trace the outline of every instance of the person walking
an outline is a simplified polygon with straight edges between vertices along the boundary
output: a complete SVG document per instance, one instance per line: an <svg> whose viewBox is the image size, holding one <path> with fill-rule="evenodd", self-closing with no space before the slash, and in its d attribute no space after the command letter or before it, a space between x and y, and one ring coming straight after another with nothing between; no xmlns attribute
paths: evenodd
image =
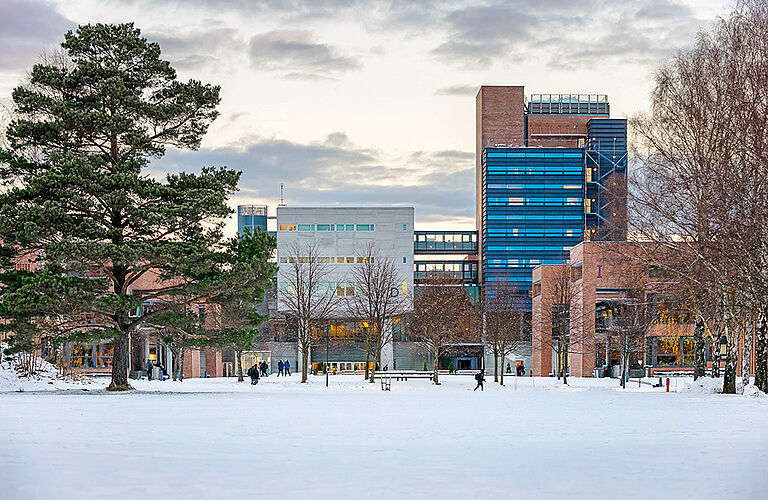
<svg viewBox="0 0 768 500"><path fill-rule="evenodd" d="M484 389L483 383L485 379L484 378L484 369L481 369L480 372L475 375L475 380L477 381L477 385L473 391L476 391L477 388L480 388L482 392Z"/></svg>
<svg viewBox="0 0 768 500"><path fill-rule="evenodd" d="M145 367L146 367L147 373L147 380L152 380L152 373L154 366L154 365L151 359L147 359Z"/></svg>
<svg viewBox="0 0 768 500"><path fill-rule="evenodd" d="M259 377L259 371L256 364L253 365L253 366L248 369L247 374L251 379L251 385L255 385L258 383Z"/></svg>
<svg viewBox="0 0 768 500"><path fill-rule="evenodd" d="M267 372L268 369L267 364L264 360L260 364L261 371L261 375L265 377L268 375Z"/></svg>
<svg viewBox="0 0 768 500"><path fill-rule="evenodd" d="M291 375L290 368L290 364L288 360L286 359L284 362L284 374L285 376L289 376Z"/></svg>
<svg viewBox="0 0 768 500"><path fill-rule="evenodd" d="M284 375L284 371L283 373L284 368L284 364L282 360L278 360L278 372L277 376Z"/></svg>

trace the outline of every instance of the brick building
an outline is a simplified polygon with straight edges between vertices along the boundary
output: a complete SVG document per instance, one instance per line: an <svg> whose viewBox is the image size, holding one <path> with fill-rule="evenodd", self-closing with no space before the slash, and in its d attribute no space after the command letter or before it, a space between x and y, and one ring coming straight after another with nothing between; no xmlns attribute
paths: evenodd
<svg viewBox="0 0 768 500"><path fill-rule="evenodd" d="M537 266L532 273L533 288L532 309L532 372L535 377L552 375L557 360L552 347L553 317L562 296L557 290L564 286L569 289L568 311L571 346L568 362L570 375L579 377L618 376L618 334L632 327L639 331L637 346L629 355L629 369L652 376L672 372L688 372L693 370L693 315L684 307L675 307L685 302L674 282L664 279L658 268L650 267L642 257L649 243L625 242L583 242L570 249L568 261L563 264ZM713 362L719 362L720 345L709 345L707 351L707 369L711 369ZM741 374L741 361L737 362L737 374ZM751 361L754 369L754 355Z"/></svg>

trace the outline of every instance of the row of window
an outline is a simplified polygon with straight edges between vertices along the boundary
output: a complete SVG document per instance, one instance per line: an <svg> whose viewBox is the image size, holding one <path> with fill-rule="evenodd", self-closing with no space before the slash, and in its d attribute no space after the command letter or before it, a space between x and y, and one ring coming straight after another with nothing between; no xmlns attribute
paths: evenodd
<svg viewBox="0 0 768 500"><path fill-rule="evenodd" d="M562 221L569 220L582 220L582 215L543 215L539 214L521 215L514 214L516 215L488 215L488 220L558 220Z"/></svg>
<svg viewBox="0 0 768 500"><path fill-rule="evenodd" d="M279 231L335 231L339 232L362 231L374 231L374 224L279 224ZM403 231L407 230L407 225L403 223Z"/></svg>
<svg viewBox="0 0 768 500"><path fill-rule="evenodd" d="M317 284L317 294L322 295L351 296L355 296L355 283L349 282L322 282ZM291 295L295 295L295 288L288 283L281 283L281 289ZM407 293L407 282L403 280L401 290L404 297Z"/></svg>
<svg viewBox="0 0 768 500"><path fill-rule="evenodd" d="M543 198L539 197L533 197L527 198L519 197L499 198L493 197L488 199L488 205L493 206L579 206L582 204L583 198L579 197L568 197L564 198L560 197Z"/></svg>
<svg viewBox="0 0 768 500"><path fill-rule="evenodd" d="M477 236L475 232L469 233L420 233L422 232L413 234L415 241L422 242L475 242Z"/></svg>
<svg viewBox="0 0 768 500"><path fill-rule="evenodd" d="M488 184L486 188L491 189L547 189L556 189L579 190L583 188L581 185L575 184L500 184Z"/></svg>
<svg viewBox="0 0 768 500"><path fill-rule="evenodd" d="M572 247L560 246L488 246L486 251L565 251L570 249Z"/></svg>
<svg viewBox="0 0 768 500"><path fill-rule="evenodd" d="M374 262L375 257L357 256L359 257L318 257L314 258L314 261L318 263L343 264L365 263ZM290 256L288 257L280 257L280 263L296 263L298 258L299 263L309 263L313 260L310 257L301 257Z"/></svg>
<svg viewBox="0 0 768 500"><path fill-rule="evenodd" d="M518 151L504 152L488 151L486 154L487 157L514 158L583 158L583 152L554 152Z"/></svg>
<svg viewBox="0 0 768 500"><path fill-rule="evenodd" d="M570 229L566 228L515 228L507 229L503 228L499 229L495 228L489 228L487 231L489 237L517 237L521 236L536 237L572 237L581 236L582 232L582 228L574 228Z"/></svg>
<svg viewBox="0 0 768 500"><path fill-rule="evenodd" d="M545 165L528 165L524 166L502 165L487 165L486 170L489 175L498 175L502 174L507 175L576 175L581 176L583 168L581 166Z"/></svg>

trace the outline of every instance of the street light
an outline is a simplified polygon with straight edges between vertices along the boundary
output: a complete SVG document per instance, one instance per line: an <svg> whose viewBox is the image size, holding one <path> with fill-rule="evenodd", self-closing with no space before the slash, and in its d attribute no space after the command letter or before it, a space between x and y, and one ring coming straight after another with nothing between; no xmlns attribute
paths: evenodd
<svg viewBox="0 0 768 500"><path fill-rule="evenodd" d="M330 326L326 326L324 329L326 333L326 361L325 365L326 383L326 387L330 386L329 385L329 373L328 360L329 338L329 334Z"/></svg>

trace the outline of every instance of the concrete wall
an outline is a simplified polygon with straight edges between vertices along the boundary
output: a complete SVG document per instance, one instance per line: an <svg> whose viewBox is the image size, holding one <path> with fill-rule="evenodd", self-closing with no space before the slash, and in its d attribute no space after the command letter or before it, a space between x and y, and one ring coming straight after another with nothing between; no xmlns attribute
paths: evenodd
<svg viewBox="0 0 768 500"><path fill-rule="evenodd" d="M319 255L331 257L356 257L364 253L371 242L375 244L381 256L391 258L405 283L406 294L412 301L413 293L413 237L414 211L412 207L294 207L282 206L277 208L278 237L277 242L278 264L284 269L291 265L286 261L295 245L303 246L315 242L319 247ZM282 230L281 228L301 224L333 224L337 226L341 224L374 224L374 231L298 231ZM327 282L345 282L351 280L350 273L355 264L335 262L327 265L328 273ZM343 318L347 317L345 305L341 305L335 313L336 317ZM284 275L278 272L278 290L285 282ZM285 306L278 301L278 309L285 313ZM402 294L402 286L398 291Z"/></svg>

